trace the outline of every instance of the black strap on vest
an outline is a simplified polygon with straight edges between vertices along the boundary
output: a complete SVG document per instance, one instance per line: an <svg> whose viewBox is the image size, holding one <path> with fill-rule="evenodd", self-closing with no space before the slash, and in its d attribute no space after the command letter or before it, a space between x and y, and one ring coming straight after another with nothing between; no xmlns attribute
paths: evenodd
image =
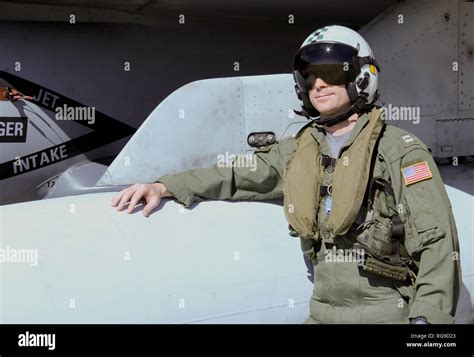
<svg viewBox="0 0 474 357"><path fill-rule="evenodd" d="M319 192L321 197L328 195L332 195L332 185L326 186L321 184Z"/></svg>
<svg viewBox="0 0 474 357"><path fill-rule="evenodd" d="M392 196L395 202L394 192L392 187L389 182L380 178L372 177L372 178L369 184L369 205L372 205L374 198L375 194L374 185L377 185L381 187L383 192L384 192L388 195Z"/></svg>
<svg viewBox="0 0 474 357"><path fill-rule="evenodd" d="M321 163L324 168L326 168L330 166L335 166L337 159L326 156L321 156Z"/></svg>
<svg viewBox="0 0 474 357"><path fill-rule="evenodd" d="M320 161L321 161L321 165L325 168L331 166L335 167L337 159L329 157L329 156L322 155ZM320 196L321 197L328 195L332 195L332 185L327 186L323 185L321 185L319 190Z"/></svg>

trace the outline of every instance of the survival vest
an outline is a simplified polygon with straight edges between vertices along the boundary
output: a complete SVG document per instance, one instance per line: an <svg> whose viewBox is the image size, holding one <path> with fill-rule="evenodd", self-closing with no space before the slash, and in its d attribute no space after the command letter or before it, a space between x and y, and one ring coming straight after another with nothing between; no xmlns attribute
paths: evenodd
<svg viewBox="0 0 474 357"><path fill-rule="evenodd" d="M332 208L326 224L332 238L350 233L354 236L357 242L369 255L364 264L364 269L379 275L401 280L413 277L412 272L406 265L411 260L401 242L403 238L403 224L398 216L392 189L389 183L372 176L374 157L378 141L382 134L385 124L380 118L381 109L377 108L368 113L368 120L353 142L335 162L335 166L330 186L323 186L323 171L329 159L320 153L319 143L313 138L309 128L303 129L296 138L294 154L287 164L283 180L284 202L284 212L291 229L304 239L319 239L317 217L322 196L332 194ZM358 226L362 230L354 229L355 223L363 204L369 204L373 219L368 224Z"/></svg>

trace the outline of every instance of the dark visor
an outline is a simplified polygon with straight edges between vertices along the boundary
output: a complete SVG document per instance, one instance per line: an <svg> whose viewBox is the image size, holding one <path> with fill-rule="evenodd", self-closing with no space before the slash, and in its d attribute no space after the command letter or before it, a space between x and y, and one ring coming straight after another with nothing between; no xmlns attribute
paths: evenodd
<svg viewBox="0 0 474 357"><path fill-rule="evenodd" d="M341 44L322 43L307 46L302 48L295 57L294 70L295 68L295 78L300 88L306 92L311 89L317 77L322 79L329 84L337 85L349 83L355 79L360 70L358 65L355 61L357 54L355 49L347 45Z"/></svg>

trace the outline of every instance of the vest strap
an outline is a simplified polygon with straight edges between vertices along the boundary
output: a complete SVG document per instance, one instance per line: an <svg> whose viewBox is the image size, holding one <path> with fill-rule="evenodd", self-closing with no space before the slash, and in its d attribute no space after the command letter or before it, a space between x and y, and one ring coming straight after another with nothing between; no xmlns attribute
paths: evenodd
<svg viewBox="0 0 474 357"><path fill-rule="evenodd" d="M335 167L337 159L321 155L321 163L324 168L331 166Z"/></svg>
<svg viewBox="0 0 474 357"><path fill-rule="evenodd" d="M332 185L327 186L323 185L321 185L320 188L320 197L328 195L332 195Z"/></svg>

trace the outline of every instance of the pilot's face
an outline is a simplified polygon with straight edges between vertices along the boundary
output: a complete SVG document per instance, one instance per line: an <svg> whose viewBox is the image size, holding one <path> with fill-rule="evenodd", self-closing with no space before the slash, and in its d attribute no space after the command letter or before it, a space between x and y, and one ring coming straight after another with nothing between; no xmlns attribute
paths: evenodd
<svg viewBox="0 0 474 357"><path fill-rule="evenodd" d="M312 104L323 116L328 116L350 109L350 102L345 85L333 85L325 83L321 78L317 78L312 89L309 92L309 97Z"/></svg>

